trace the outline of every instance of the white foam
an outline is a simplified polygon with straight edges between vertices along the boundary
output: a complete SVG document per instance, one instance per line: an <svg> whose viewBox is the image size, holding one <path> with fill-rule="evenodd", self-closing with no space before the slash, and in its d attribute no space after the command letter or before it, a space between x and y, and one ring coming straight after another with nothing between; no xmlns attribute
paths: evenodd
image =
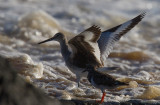
<svg viewBox="0 0 160 105"><path fill-rule="evenodd" d="M142 11L147 11L147 15L140 24L135 27L126 37L121 39L117 46L113 51L123 52L140 51L144 51L151 57L150 61L146 62L137 62L125 60L117 58L110 58L105 62L104 62L106 66L112 67L113 66L120 67L120 70L114 71L109 72L118 77L131 77L137 79L150 80L150 78L156 79L156 81L159 81L159 72L160 68L158 64L153 61L160 61L159 48L159 24L160 2L151 0L125 0L121 1L107 0L94 1L96 0L54 0L33 0L35 1L28 0L24 3L20 0L9 0L6 2L5 0L1 0L0 7L1 7L0 16L0 31L6 32L8 36L11 43L0 43L0 54L7 58L14 58L15 61L20 61L19 63L15 62L12 63L12 67L19 71L27 71L23 75L30 79L34 81L34 85L42 89L48 94L50 89L50 94L60 98L72 99L72 95L76 98L82 98L83 95L85 95L85 99L96 99L100 99L102 94L100 90L92 87L89 83L85 82L82 87L77 88L82 91L74 94L72 90L76 90L76 85L75 78L74 74L69 71L64 65L64 61L60 55L60 50L54 47L50 47L40 46L33 44L52 36L62 28L69 30L71 32L79 33L80 32L94 24L101 26L105 30L112 27L124 22L136 16ZM112 101L127 99L141 94L144 88L136 88L132 89L124 89L116 93L123 95L117 96L110 91L105 100L114 100ZM50 23L54 21L59 26L55 27L50 26ZM32 20L31 25L25 26L30 22L26 21L30 19ZM57 45L56 41L48 43L52 45ZM126 98L123 94L126 94L130 97ZM99 57L99 52L94 54ZM64 88L67 92L62 93ZM18 30L18 26L23 26ZM34 78L41 78L40 80L38 79L34 80ZM45 22L50 19L52 21ZM59 70L54 68L59 67ZM47 86L51 86L50 87L46 89ZM152 72L153 76L150 74ZM11 38L15 37L15 39ZM91 46L95 46L94 44ZM35 26L37 27L30 27Z"/></svg>

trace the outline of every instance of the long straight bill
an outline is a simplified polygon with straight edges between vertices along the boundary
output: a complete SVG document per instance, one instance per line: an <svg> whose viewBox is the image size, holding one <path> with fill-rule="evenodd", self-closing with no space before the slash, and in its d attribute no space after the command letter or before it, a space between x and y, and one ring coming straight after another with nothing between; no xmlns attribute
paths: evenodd
<svg viewBox="0 0 160 105"><path fill-rule="evenodd" d="M51 39L48 39L38 43L39 44L45 43L46 42L54 40L52 39L54 38L49 38Z"/></svg>

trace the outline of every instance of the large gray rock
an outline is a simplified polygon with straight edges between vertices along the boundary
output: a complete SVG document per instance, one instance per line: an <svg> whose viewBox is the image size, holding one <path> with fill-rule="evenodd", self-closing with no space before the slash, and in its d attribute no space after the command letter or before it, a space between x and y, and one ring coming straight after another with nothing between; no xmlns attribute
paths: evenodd
<svg viewBox="0 0 160 105"><path fill-rule="evenodd" d="M24 79L17 75L17 74L11 67L10 69L10 65L7 59L0 56L0 105L61 105L59 101L56 99L52 99L45 95L44 94L41 90L36 88L32 85L31 84L24 81Z"/></svg>

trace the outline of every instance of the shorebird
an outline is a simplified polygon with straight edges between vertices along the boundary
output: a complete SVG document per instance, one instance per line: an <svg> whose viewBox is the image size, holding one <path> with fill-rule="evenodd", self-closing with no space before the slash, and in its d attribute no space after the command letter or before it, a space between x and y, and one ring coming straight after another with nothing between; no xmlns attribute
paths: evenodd
<svg viewBox="0 0 160 105"><path fill-rule="evenodd" d="M82 32L78 35L74 37L68 41L67 40L64 34L60 33L56 33L53 37L44 41L37 43L40 44L50 41L58 41L60 44L61 49L61 53L67 66L72 72L76 74L78 86L79 86L80 79L83 75L85 77L88 75L84 73L81 72L88 66L85 65L91 65L98 68L103 67L104 65L103 61L105 61L113 47L113 46L115 43L117 41L125 34L141 21L144 17L146 13L144 12L142 13L136 17L124 23L112 28L107 30L103 32L101 32L101 29L97 26L94 25Z"/></svg>
<svg viewBox="0 0 160 105"><path fill-rule="evenodd" d="M102 102L103 104L104 98L106 94L105 90L108 89L114 89L120 86L127 85L129 84L127 83L121 82L115 79L115 78L110 75L99 71L94 67L89 65L83 72L88 72L88 74L87 78L90 83L95 87L101 90L103 94L101 99L100 102L101 104Z"/></svg>

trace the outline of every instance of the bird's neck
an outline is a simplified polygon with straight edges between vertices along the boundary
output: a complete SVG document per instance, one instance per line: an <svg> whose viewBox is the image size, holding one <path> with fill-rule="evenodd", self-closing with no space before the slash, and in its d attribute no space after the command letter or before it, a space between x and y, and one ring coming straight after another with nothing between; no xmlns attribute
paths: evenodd
<svg viewBox="0 0 160 105"><path fill-rule="evenodd" d="M65 61L68 57L69 57L70 53L68 46L68 43L66 38L64 38L60 41L61 51L62 55Z"/></svg>

